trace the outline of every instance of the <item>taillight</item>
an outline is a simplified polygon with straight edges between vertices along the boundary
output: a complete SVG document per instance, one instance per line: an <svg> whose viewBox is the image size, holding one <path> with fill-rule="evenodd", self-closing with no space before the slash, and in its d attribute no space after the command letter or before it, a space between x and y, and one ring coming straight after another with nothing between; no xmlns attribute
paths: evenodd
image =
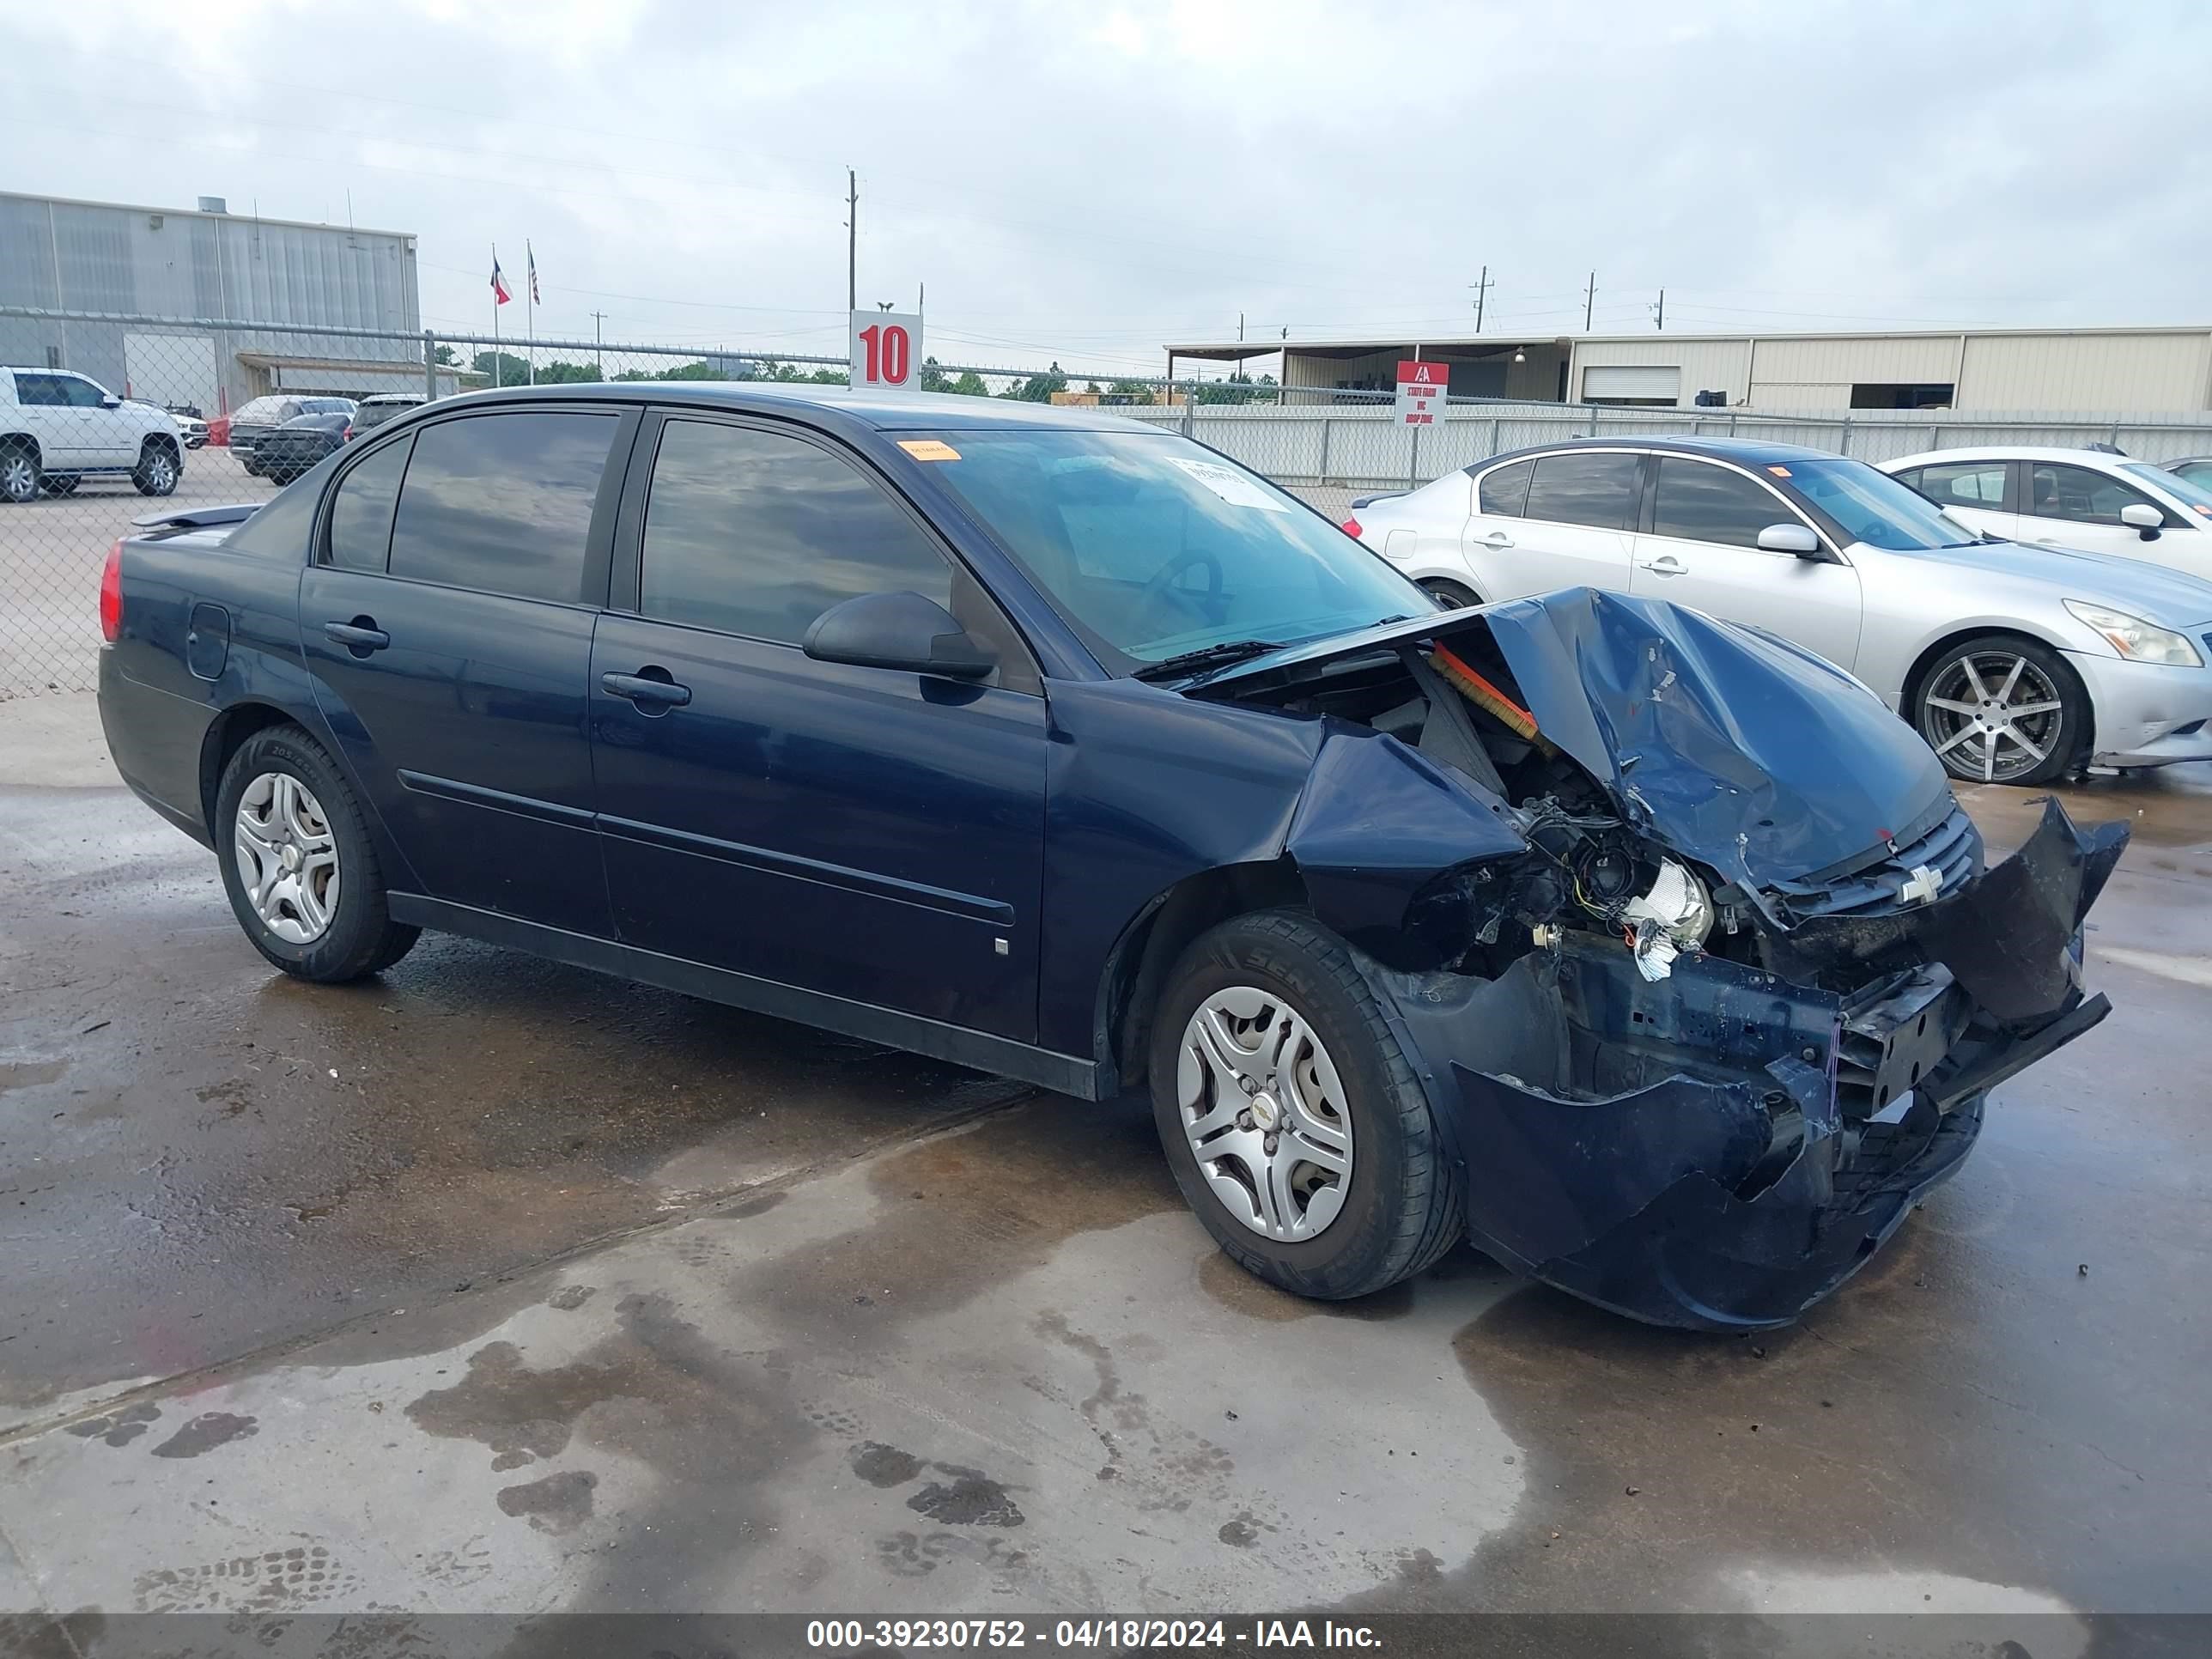
<svg viewBox="0 0 2212 1659"><path fill-rule="evenodd" d="M1352 517L1344 521L1341 527L1346 533L1355 538L1361 537L1364 530L1356 517Z"/></svg>
<svg viewBox="0 0 2212 1659"><path fill-rule="evenodd" d="M105 641L112 643L119 638L122 614L121 566L123 543L119 538L112 547L106 559L100 586L99 607L101 632Z"/></svg>
<svg viewBox="0 0 2212 1659"><path fill-rule="evenodd" d="M353 425L349 424L343 430L342 441L351 441L356 435Z"/></svg>

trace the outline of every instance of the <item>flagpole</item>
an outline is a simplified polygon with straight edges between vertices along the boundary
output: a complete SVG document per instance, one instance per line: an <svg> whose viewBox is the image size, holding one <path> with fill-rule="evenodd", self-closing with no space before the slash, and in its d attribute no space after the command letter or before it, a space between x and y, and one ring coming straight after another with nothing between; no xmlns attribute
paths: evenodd
<svg viewBox="0 0 2212 1659"><path fill-rule="evenodd" d="M492 246L495 279L493 286L492 316L494 343L495 389L500 386L501 356L499 344L499 301L496 280L498 266L495 242Z"/></svg>
<svg viewBox="0 0 2212 1659"><path fill-rule="evenodd" d="M526 300L526 326L527 337L534 343L526 349L529 365L529 384L535 386L534 327L534 305L537 286L533 252L527 239L526 244L526 272L528 286Z"/></svg>

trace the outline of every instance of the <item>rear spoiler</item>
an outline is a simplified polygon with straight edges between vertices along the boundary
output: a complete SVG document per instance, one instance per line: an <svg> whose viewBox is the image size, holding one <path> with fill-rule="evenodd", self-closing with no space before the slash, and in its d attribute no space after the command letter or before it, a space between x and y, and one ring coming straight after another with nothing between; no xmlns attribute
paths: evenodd
<svg viewBox="0 0 2212 1659"><path fill-rule="evenodd" d="M131 520L134 527L143 530L190 530L238 524L252 517L258 509L259 502L191 507L143 516Z"/></svg>
<svg viewBox="0 0 2212 1659"><path fill-rule="evenodd" d="M1400 498L1411 492L1402 491L1388 491L1356 496L1350 501L1350 510L1356 512L1375 502Z"/></svg>

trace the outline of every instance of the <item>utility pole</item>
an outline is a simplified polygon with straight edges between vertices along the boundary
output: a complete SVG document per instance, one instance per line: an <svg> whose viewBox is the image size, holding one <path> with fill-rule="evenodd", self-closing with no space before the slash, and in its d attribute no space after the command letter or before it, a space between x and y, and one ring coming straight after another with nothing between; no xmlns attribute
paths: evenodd
<svg viewBox="0 0 2212 1659"><path fill-rule="evenodd" d="M1590 274L1588 286L1585 291L1585 332L1590 332L1595 283L1595 274L1594 269Z"/></svg>
<svg viewBox="0 0 2212 1659"><path fill-rule="evenodd" d="M855 172L848 167L848 312L857 310L857 183Z"/></svg>
<svg viewBox="0 0 2212 1659"><path fill-rule="evenodd" d="M1664 307L1664 290L1662 287L1658 291L1657 303L1652 307L1655 316L1655 326L1659 330L1663 331Z"/></svg>
<svg viewBox="0 0 2212 1659"><path fill-rule="evenodd" d="M604 380L603 349L601 338L602 325L606 313L595 310L591 313L594 318L595 366L599 380Z"/></svg>
<svg viewBox="0 0 2212 1659"><path fill-rule="evenodd" d="M1486 264L1482 267L1480 279L1477 284L1472 285L1476 295L1474 304L1475 314L1474 331L1479 334L1481 331L1487 289L1495 283L1488 276Z"/></svg>
<svg viewBox="0 0 2212 1659"><path fill-rule="evenodd" d="M917 283L917 316L926 313L926 283Z"/></svg>

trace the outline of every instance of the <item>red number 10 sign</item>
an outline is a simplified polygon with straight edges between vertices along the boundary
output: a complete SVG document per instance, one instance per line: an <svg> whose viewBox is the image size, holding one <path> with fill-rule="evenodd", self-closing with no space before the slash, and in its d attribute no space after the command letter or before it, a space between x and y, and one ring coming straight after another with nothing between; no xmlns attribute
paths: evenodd
<svg viewBox="0 0 2212 1659"><path fill-rule="evenodd" d="M886 389L908 389L921 359L922 319L919 315L872 312L852 313L849 356L849 380L853 386Z"/></svg>

